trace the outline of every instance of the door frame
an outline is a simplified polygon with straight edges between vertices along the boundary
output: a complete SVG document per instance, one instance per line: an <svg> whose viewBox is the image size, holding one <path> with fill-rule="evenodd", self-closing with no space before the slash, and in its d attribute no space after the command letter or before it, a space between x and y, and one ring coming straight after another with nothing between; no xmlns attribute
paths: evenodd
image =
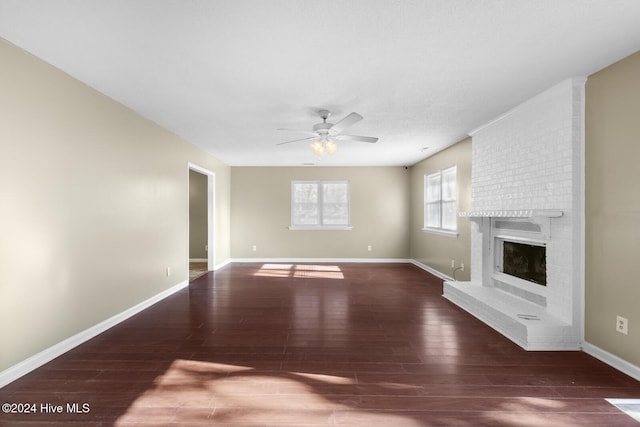
<svg viewBox="0 0 640 427"><path fill-rule="evenodd" d="M189 269L189 240L190 236L189 211L190 192L189 171L191 170L207 176L207 270L212 272L215 268L215 250L216 246L215 237L216 236L215 229L215 172L209 170L194 163L188 162L187 167L187 243L186 250L187 272Z"/></svg>

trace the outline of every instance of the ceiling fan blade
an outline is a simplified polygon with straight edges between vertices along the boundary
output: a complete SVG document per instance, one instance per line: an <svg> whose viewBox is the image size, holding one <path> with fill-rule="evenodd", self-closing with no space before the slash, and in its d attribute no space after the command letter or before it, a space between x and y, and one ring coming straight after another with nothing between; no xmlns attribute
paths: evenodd
<svg viewBox="0 0 640 427"><path fill-rule="evenodd" d="M282 142L275 145L281 145L296 142L308 140L316 139L316 136L311 136L313 137L310 137L299 139L288 141Z"/></svg>
<svg viewBox="0 0 640 427"><path fill-rule="evenodd" d="M297 129L283 128L279 128L276 130L282 131L286 131L300 133L317 136L317 133L313 131L303 130Z"/></svg>
<svg viewBox="0 0 640 427"><path fill-rule="evenodd" d="M353 112L335 124L331 128L332 133L340 133L357 122L363 119L363 117L357 113Z"/></svg>
<svg viewBox="0 0 640 427"><path fill-rule="evenodd" d="M377 137L359 136L353 135L346 135L342 134L336 136L335 139L340 140L355 141L371 143L375 143L379 140L378 139Z"/></svg>

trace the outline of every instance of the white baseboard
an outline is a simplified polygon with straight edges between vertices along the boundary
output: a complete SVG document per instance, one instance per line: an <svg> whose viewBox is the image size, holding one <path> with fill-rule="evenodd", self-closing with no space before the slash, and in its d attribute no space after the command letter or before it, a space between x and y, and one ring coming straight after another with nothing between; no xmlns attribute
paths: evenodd
<svg viewBox="0 0 640 427"><path fill-rule="evenodd" d="M431 267L416 260L412 259L411 258L410 263L426 271L443 280L448 281L452 281L455 280L451 277L436 270Z"/></svg>
<svg viewBox="0 0 640 427"><path fill-rule="evenodd" d="M206 258L191 258L190 257L189 262L208 262L208 259Z"/></svg>
<svg viewBox="0 0 640 427"><path fill-rule="evenodd" d="M411 261L407 259L370 258L234 258L230 260L233 263L259 263L257 262L266 263L408 263Z"/></svg>
<svg viewBox="0 0 640 427"><path fill-rule="evenodd" d="M600 360L639 381L640 381L640 367L634 365L624 360L619 357L585 341L582 346L583 347L583 351Z"/></svg>
<svg viewBox="0 0 640 427"><path fill-rule="evenodd" d="M188 286L188 281L184 281L114 316L68 338L8 368L0 373L0 388L1 388L34 370L83 343L129 318L156 303Z"/></svg>
<svg viewBox="0 0 640 427"><path fill-rule="evenodd" d="M214 271L216 271L230 264L231 264L231 259L227 259L221 263L214 266Z"/></svg>

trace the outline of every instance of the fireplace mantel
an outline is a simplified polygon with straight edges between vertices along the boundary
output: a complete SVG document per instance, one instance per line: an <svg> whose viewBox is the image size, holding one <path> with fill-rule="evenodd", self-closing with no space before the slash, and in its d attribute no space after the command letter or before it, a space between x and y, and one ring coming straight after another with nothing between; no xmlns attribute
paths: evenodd
<svg viewBox="0 0 640 427"><path fill-rule="evenodd" d="M554 218L560 217L563 215L563 211L559 210L550 210L529 209L525 210L492 210L470 211L466 212L462 211L458 213L458 217L477 218Z"/></svg>
<svg viewBox="0 0 640 427"><path fill-rule="evenodd" d="M551 218L558 218L563 216L563 210L526 209L524 210L483 210L466 212L462 211L458 213L459 217L467 218L481 225L486 219L488 224L493 224L493 221L507 221L530 222L538 225L542 234L546 240L551 238Z"/></svg>

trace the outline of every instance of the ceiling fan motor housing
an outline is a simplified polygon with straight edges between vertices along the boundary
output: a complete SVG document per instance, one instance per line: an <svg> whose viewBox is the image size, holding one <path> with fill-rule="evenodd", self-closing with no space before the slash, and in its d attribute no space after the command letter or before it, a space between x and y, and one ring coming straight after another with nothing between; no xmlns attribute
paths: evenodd
<svg viewBox="0 0 640 427"><path fill-rule="evenodd" d="M319 133L329 133L329 131L333 125L332 123L322 122L324 123L318 123L313 126L313 130Z"/></svg>
<svg viewBox="0 0 640 427"><path fill-rule="evenodd" d="M325 122L330 115L330 111L326 110L319 110L318 113L323 120L323 123L318 123L313 126L313 130L321 136L325 136L329 135L329 131L334 124Z"/></svg>

